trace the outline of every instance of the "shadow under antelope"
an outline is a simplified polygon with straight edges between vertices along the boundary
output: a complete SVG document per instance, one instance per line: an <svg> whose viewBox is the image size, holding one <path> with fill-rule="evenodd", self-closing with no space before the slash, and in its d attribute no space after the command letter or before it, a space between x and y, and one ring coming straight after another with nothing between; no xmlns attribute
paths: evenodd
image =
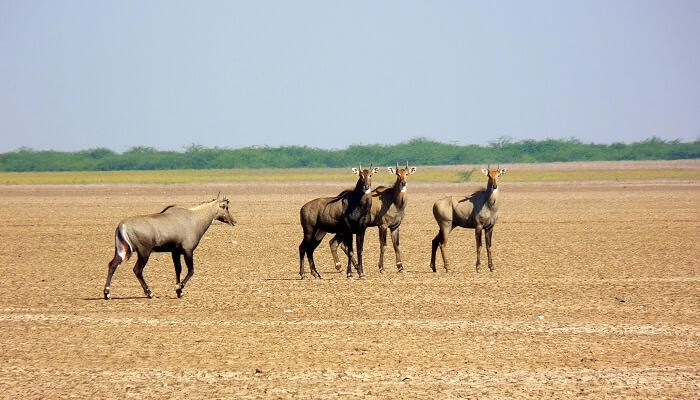
<svg viewBox="0 0 700 400"><path fill-rule="evenodd" d="M236 222L229 212L229 199L218 197L190 208L184 208L173 205L166 207L161 213L126 218L119 223L115 233L115 254L109 265L107 280L104 289L104 298L109 300L111 280L119 265L124 261L128 260L133 253L137 253L137 259L133 270L143 289L146 296L152 299L153 295L143 277L143 271L152 252L171 252L176 274L176 294L180 299L183 289L194 273L193 254L201 239L213 222L217 220L235 227ZM182 268L180 256L184 256L185 261L188 271L185 278L181 283L180 279Z"/></svg>
<svg viewBox="0 0 700 400"><path fill-rule="evenodd" d="M489 165L488 169L481 169L488 178L488 183L486 188L475 192L469 196L449 196L436 201L433 206L433 215L440 229L432 241L431 264L432 271L436 273L436 253L439 246L442 255L445 271L450 267L446 253L446 247L449 233L456 227L461 227L475 230L476 250L477 257L476 264L476 271L480 272L481 268L480 257L482 242L482 230L485 236L489 270L494 271L491 251L492 231L497 221L499 204L498 200L499 194L499 178L506 173L506 169L499 166L496 170L491 170Z"/></svg>

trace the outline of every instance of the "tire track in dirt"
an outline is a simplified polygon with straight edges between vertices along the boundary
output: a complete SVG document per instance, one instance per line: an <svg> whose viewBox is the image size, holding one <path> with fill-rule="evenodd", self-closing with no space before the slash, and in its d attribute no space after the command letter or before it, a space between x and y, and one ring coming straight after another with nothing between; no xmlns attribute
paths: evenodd
<svg viewBox="0 0 700 400"><path fill-rule="evenodd" d="M68 314L42 314L20 313L0 315L0 322L18 322L61 323L99 326L103 325L130 326L140 325L145 326L248 327L320 326L325 327L333 326L342 327L357 326L361 327L392 328L398 329L415 328L438 331L451 331L458 330L471 332L490 333L569 334L633 335L646 336L665 335L699 338L700 334L700 327L691 325L656 325L566 324L553 324L543 321L538 324L524 321L506 321L496 322L453 319L369 319L365 320L345 319L305 319L301 320L285 319L254 320L250 319L237 320L189 319L165 318L84 316Z"/></svg>
<svg viewBox="0 0 700 400"><path fill-rule="evenodd" d="M528 369L459 371L451 369L425 372L409 368L401 371L327 369L320 371L289 372L212 370L206 369L132 369L128 370L92 369L35 368L3 366L0 370L0 377L20 376L33 381L54 380L53 393L65 393L72 397L97 396L101 398L161 398L184 397L191 398L232 397L245 399L262 397L287 398L383 398L387 397L404 398L410 392L410 398L461 397L497 398L510 397L526 398L563 397L591 398L612 397L651 398L661 395L677 398L700 389L697 378L700 368L694 367L668 368L607 368L599 369L557 368L544 370ZM46 392L39 386L22 389L8 381L0 384L0 390L8 397L42 397ZM103 384L102 389L97 389L96 384Z"/></svg>

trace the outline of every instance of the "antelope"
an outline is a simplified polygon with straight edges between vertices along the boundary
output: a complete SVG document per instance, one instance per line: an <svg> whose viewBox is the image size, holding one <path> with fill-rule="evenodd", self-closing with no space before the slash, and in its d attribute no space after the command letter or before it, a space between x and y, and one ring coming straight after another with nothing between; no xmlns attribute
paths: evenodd
<svg viewBox="0 0 700 400"><path fill-rule="evenodd" d="M403 218L407 201L407 176L416 172L417 167L409 167L407 160L405 168L400 169L397 161L396 167L388 167L388 171L396 175L396 181L392 187L378 186L372 193L371 216L369 227L377 226L379 235L380 247L379 271L384 273L384 259L387 237L387 231L390 230L395 254L396 265L399 272L403 272L403 267L399 245L399 228ZM337 271L342 268L338 258L337 249L343 240L340 234L336 234L329 243ZM343 251L348 252L343 245Z"/></svg>
<svg viewBox="0 0 700 400"><path fill-rule="evenodd" d="M143 271L152 252L171 252L176 274L176 283L175 290L178 298L182 297L182 292L194 273L193 254L202 237L215 220L234 226L236 222L229 212L229 200L217 194L217 198L190 208L184 208L174 205L167 206L160 213L126 218L119 222L115 234L115 253L113 259L109 262L107 279L104 289L104 299L110 299L110 287L113 276L122 261L128 260L134 252L138 256L133 270L145 293L148 298L153 298L153 294L144 279ZM183 256L188 270L185 278L181 283L180 278L182 269L181 256Z"/></svg>
<svg viewBox="0 0 700 400"><path fill-rule="evenodd" d="M486 188L475 192L469 196L464 197L458 196L449 196L436 201L433 206L433 215L440 229L432 241L431 266L432 271L436 273L436 252L439 245L441 251L445 270L448 270L449 264L446 254L446 246L449 233L456 227L461 227L475 230L477 260L476 261L476 271L481 272L480 254L482 243L482 230L486 241L489 271L494 271L491 251L492 231L498 217L499 178L506 173L506 169L499 166L495 171L489 168L481 170L488 178L488 183Z"/></svg>
<svg viewBox="0 0 700 400"><path fill-rule="evenodd" d="M299 247L300 269L300 275L302 279L305 277L304 256L308 259L311 273L315 278L321 278L315 266L313 255L314 251L328 232L341 234L344 242L348 249L348 256L347 277L352 277L351 261L353 253L352 242L352 235L356 234L358 264L357 262L356 269L359 277L363 279L362 256L365 230L370 220L370 210L372 201L371 188L371 177L378 172L378 168L363 169L360 163L360 169L352 168L353 173L359 176L354 190L345 190L335 197L325 197L312 200L303 205L300 210L300 221L303 231L303 239Z"/></svg>

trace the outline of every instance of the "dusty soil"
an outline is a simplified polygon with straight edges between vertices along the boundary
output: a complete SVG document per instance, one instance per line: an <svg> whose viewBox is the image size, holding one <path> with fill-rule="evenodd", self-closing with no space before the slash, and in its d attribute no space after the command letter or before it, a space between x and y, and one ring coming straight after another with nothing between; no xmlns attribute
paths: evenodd
<svg viewBox="0 0 700 400"><path fill-rule="evenodd" d="M378 244L375 228L368 232L365 255L367 280L349 279L334 270L326 239L315 256L324 280L299 280L297 247L302 237L297 210L308 199L337 193L344 186L337 183L41 186L0 186L0 332L0 398L459 398L545 397L568 398L696 398L700 390L700 182L614 182L537 184L511 183L503 177L501 218L494 231L495 272L476 273L473 231L455 230L450 237L451 272L429 270L430 242L437 230L431 212L432 202L448 194L466 194L479 187L472 184L409 184L409 206L400 236L407 273L397 273L389 246L386 273L377 272ZM146 299L131 270L133 261L121 266L112 285L112 301L101 300L116 224L124 216L156 212L172 202L189 206L211 198L220 191L229 197L239 225L233 228L216 222L195 252L196 272L182 299L176 299L170 255L160 253L151 258L144 275L158 298ZM382 172L380 183L391 183L391 175Z"/></svg>

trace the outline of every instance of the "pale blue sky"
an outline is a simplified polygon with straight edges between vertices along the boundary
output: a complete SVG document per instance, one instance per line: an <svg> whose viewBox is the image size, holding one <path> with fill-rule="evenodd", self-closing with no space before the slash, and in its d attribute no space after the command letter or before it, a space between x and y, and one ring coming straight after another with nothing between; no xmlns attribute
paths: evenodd
<svg viewBox="0 0 700 400"><path fill-rule="evenodd" d="M569 138L595 143L632 142L654 137L687 141L700 139L700 1L659 0L551 1L64 1L0 0L0 153L23 147L72 151L103 147L121 152L135 146L148 146L163 150L181 150L190 145L228 147L302 145L323 148L344 148L351 144L392 144L419 137L463 144L485 144L504 136L520 139Z"/></svg>

